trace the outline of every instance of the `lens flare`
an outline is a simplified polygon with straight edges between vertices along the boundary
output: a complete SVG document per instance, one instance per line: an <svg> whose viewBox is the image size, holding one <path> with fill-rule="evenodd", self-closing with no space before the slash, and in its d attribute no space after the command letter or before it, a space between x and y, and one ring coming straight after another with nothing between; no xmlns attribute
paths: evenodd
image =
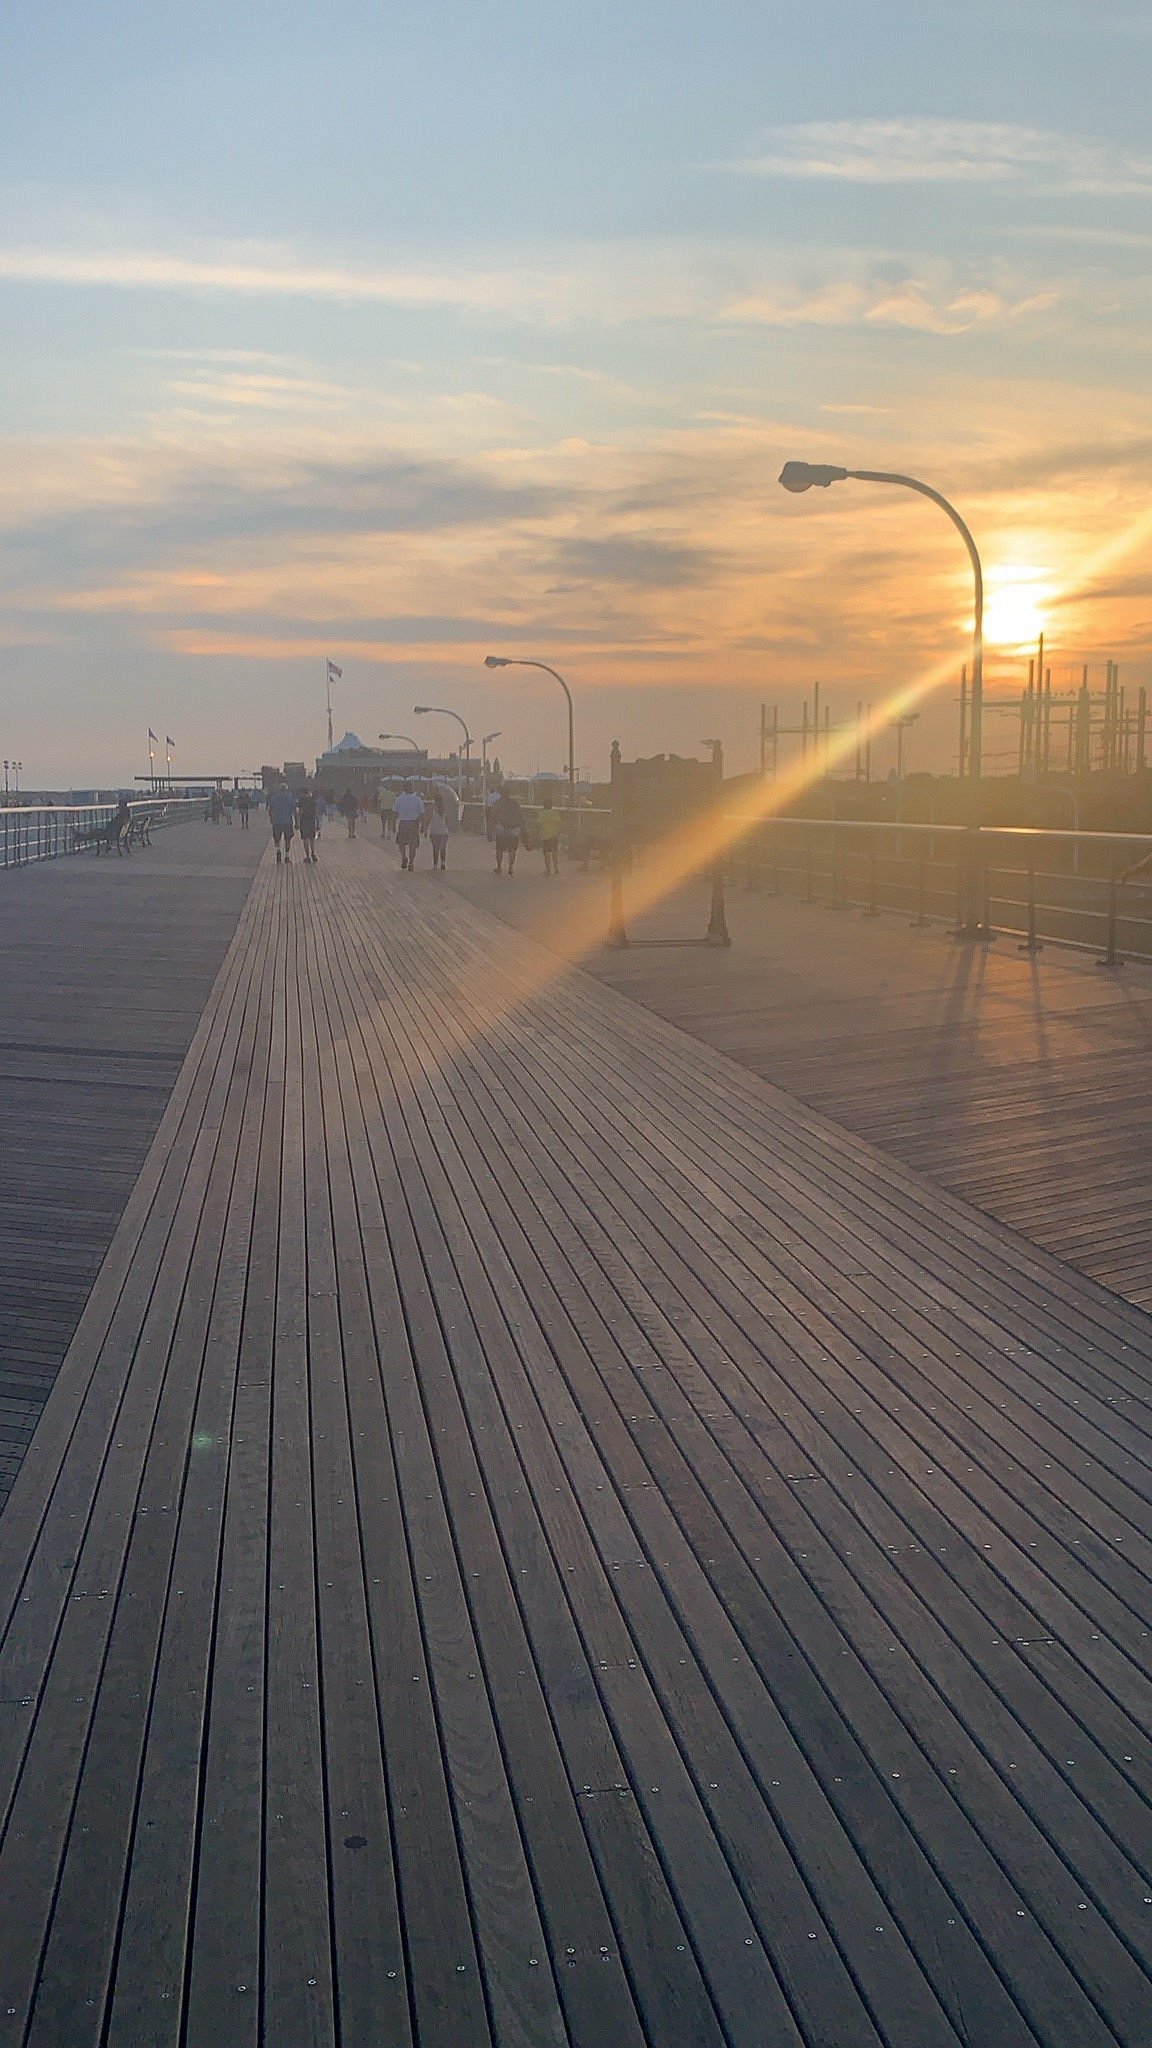
<svg viewBox="0 0 1152 2048"><path fill-rule="evenodd" d="M1047 631L1046 607L1051 598L1051 587L1044 571L1030 568L1013 567L989 574L989 590L984 617L984 636L987 644L1013 650L1034 646L1040 633Z"/></svg>

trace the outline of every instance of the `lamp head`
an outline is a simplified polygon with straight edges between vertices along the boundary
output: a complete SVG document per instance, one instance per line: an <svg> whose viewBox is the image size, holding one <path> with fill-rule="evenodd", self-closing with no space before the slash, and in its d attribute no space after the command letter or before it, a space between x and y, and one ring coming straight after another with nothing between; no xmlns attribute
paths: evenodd
<svg viewBox="0 0 1152 2048"><path fill-rule="evenodd" d="M489 655L485 657L484 664L489 669L501 668L510 664L510 658Z"/></svg>
<svg viewBox="0 0 1152 2048"><path fill-rule="evenodd" d="M431 707L418 704L413 707L415 714L422 715L429 711Z"/></svg>
<svg viewBox="0 0 1152 2048"><path fill-rule="evenodd" d="M793 493L801 493L815 486L827 488L834 482L845 480L849 473L845 468L833 465L816 465L798 461L789 461L784 465L778 480L785 489Z"/></svg>

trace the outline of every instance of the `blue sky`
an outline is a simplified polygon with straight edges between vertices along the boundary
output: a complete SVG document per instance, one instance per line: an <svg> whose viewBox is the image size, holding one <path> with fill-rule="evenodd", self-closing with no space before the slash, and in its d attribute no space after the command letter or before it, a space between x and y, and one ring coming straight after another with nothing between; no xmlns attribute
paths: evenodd
<svg viewBox="0 0 1152 2048"><path fill-rule="evenodd" d="M76 6L51 3L0 28L0 434L0 745L45 786L132 773L147 723L177 735L184 765L234 767L313 753L323 740L323 657L341 662L340 724L406 729L412 701L431 692L505 734L506 759L559 765L558 706L524 672L485 673L484 651L535 653L567 669L579 694L581 760L602 773L608 747L688 750L719 729L736 765L751 765L758 702L794 706L816 677L841 706L939 670L912 747L926 765L946 765L965 630L966 568L948 528L919 503L848 492L788 501L773 480L790 454L914 470L957 498L978 532L1008 641L1042 616L1059 662L1119 657L1129 679L1147 678L1152 586L1144 567L1152 418L1146 372L1152 208L1148 16L1133 7L1010 1L945 13L903 3L409 6ZM1004 650L1003 684L1014 688L1020 653Z"/></svg>

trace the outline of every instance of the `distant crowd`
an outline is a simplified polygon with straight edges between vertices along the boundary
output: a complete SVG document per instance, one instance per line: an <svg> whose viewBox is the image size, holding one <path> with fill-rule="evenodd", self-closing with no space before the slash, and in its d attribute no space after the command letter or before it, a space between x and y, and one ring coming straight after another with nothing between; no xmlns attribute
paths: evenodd
<svg viewBox="0 0 1152 2048"><path fill-rule="evenodd" d="M349 840L356 837L358 825L377 817L383 838L395 840L403 872L414 872L422 844L431 849L433 869L446 869L448 842L462 822L458 793L447 784L411 778L394 794L386 788L370 796L348 788L339 796L310 782L295 790L282 778L265 792L278 865L290 861L293 839L299 836L305 862L316 863L316 845L327 819L342 816ZM490 791L486 803L486 835L495 852L495 872L512 875L521 846L539 846L546 875L559 873L561 815L547 793L531 829L517 800L505 786ZM238 814L241 826L247 829L252 808L261 801L261 794L244 790L214 794L207 813L215 823Z"/></svg>

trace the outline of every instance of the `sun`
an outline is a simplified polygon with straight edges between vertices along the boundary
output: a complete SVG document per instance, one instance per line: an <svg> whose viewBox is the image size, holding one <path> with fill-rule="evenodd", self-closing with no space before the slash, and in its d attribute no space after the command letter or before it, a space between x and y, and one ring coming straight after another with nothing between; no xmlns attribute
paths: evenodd
<svg viewBox="0 0 1152 2048"><path fill-rule="evenodd" d="M987 643L1005 648L1018 650L1034 646L1046 626L1046 606L1051 594L1046 572L1039 568L1016 566L1006 567L989 573L984 620L984 636Z"/></svg>

